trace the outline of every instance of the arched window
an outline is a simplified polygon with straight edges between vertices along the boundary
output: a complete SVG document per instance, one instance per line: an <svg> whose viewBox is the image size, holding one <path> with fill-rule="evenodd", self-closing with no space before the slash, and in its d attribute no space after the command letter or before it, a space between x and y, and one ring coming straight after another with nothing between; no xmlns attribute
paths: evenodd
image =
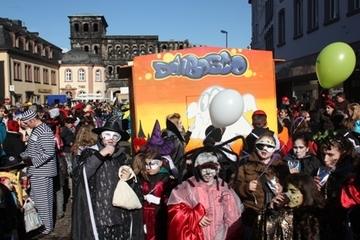
<svg viewBox="0 0 360 240"><path fill-rule="evenodd" d="M151 54L155 53L154 52L154 51L152 46L151 45L148 49L148 53Z"/></svg>
<svg viewBox="0 0 360 240"><path fill-rule="evenodd" d="M86 93L85 91L79 91L78 93L78 97L79 96L83 94L87 94Z"/></svg>
<svg viewBox="0 0 360 240"><path fill-rule="evenodd" d="M98 46L94 46L94 53L97 54L98 52Z"/></svg>
<svg viewBox="0 0 360 240"><path fill-rule="evenodd" d="M86 52L89 52L89 46L85 46L84 49Z"/></svg>
<svg viewBox="0 0 360 240"><path fill-rule="evenodd" d="M77 23L75 23L74 27L75 25L75 31L78 32L79 32L79 24Z"/></svg>
<svg viewBox="0 0 360 240"><path fill-rule="evenodd" d="M180 44L179 47L179 49L183 49L183 45Z"/></svg>
<svg viewBox="0 0 360 240"><path fill-rule="evenodd" d="M101 82L101 71L100 70L96 70L95 75L95 81L97 82Z"/></svg>
<svg viewBox="0 0 360 240"><path fill-rule="evenodd" d="M78 72L78 81L85 81L85 71L82 69L81 68Z"/></svg>
<svg viewBox="0 0 360 240"><path fill-rule="evenodd" d="M168 46L164 45L162 47L162 52L166 52L167 51L167 47Z"/></svg>
<svg viewBox="0 0 360 240"><path fill-rule="evenodd" d="M119 80L120 77L120 74L121 68L118 66L116 69L116 76Z"/></svg>
<svg viewBox="0 0 360 240"><path fill-rule="evenodd" d="M72 71L69 69L68 68L65 72L65 81L70 82L68 81L72 81Z"/></svg>
<svg viewBox="0 0 360 240"><path fill-rule="evenodd" d="M71 99L72 97L72 92L71 91L67 91L66 94L66 98Z"/></svg>
<svg viewBox="0 0 360 240"><path fill-rule="evenodd" d="M93 30L94 32L98 32L98 25L99 24L95 23L93 25Z"/></svg>
<svg viewBox="0 0 360 240"><path fill-rule="evenodd" d="M122 53L121 48L122 47L118 46L116 48L116 53L119 55L123 54Z"/></svg>
<svg viewBox="0 0 360 240"><path fill-rule="evenodd" d="M84 32L88 32L89 30L89 26L86 22L83 26L84 30Z"/></svg>

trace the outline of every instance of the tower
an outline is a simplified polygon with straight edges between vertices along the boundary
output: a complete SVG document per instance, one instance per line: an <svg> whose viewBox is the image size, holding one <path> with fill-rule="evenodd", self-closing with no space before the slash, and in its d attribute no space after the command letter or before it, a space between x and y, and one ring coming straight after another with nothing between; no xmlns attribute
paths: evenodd
<svg viewBox="0 0 360 240"><path fill-rule="evenodd" d="M108 25L103 15L89 14L83 14L79 15L72 15L67 17L70 19L70 40L71 48L73 48L80 45L81 48L88 52L92 52L97 54L100 53L101 55L102 43L102 39L105 38Z"/></svg>

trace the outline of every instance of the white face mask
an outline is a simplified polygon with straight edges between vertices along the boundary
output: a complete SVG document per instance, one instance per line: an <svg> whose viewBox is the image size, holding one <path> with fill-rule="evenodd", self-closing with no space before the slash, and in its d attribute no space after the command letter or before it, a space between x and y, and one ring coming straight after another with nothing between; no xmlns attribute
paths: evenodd
<svg viewBox="0 0 360 240"><path fill-rule="evenodd" d="M111 140L115 142L119 142L121 138L121 135L119 133L111 131L103 131L101 134L102 139L105 140Z"/></svg>
<svg viewBox="0 0 360 240"><path fill-rule="evenodd" d="M147 170L156 169L159 167L161 161L157 159L153 159L153 160L144 161L146 162L146 168Z"/></svg>

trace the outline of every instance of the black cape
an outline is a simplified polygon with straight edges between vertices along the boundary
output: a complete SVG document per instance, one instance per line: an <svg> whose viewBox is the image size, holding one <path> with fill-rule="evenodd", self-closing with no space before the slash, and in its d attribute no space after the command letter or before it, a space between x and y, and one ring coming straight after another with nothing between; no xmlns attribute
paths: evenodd
<svg viewBox="0 0 360 240"><path fill-rule="evenodd" d="M72 218L71 239L76 240L91 240L95 239L90 218L89 207L87 199L83 170L86 160L96 154L97 150L88 148L84 150L79 158L73 171L73 195ZM95 222L96 222L99 239L104 239L107 234L113 234L113 236L108 239L144 239L142 213L142 209L132 211L116 207L108 206L106 209L113 208L111 215L121 220L121 224L116 224L108 227L98 226L100 214L94 212ZM98 202L93 199L99 199L99 195L107 191L105 188L109 186L102 186L103 183L106 184L107 179L101 180L96 177L91 177L88 182L88 183L93 209L100 205L99 209L106 208L104 203ZM138 196L141 202L143 202L143 196L140 183L128 182ZM119 165L128 165L128 161L125 154L122 153L116 157L116 160L112 159L108 159L105 161L118 161ZM110 215L109 218L104 218L100 220L105 222L112 217ZM94 176L96 175L102 166L100 166Z"/></svg>

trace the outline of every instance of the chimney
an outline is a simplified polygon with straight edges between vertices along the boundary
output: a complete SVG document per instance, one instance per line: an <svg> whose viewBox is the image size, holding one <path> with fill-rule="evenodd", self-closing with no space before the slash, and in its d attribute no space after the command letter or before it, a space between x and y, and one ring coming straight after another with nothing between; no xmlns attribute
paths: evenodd
<svg viewBox="0 0 360 240"><path fill-rule="evenodd" d="M12 22L20 27L22 27L22 21L20 20L12 20Z"/></svg>

